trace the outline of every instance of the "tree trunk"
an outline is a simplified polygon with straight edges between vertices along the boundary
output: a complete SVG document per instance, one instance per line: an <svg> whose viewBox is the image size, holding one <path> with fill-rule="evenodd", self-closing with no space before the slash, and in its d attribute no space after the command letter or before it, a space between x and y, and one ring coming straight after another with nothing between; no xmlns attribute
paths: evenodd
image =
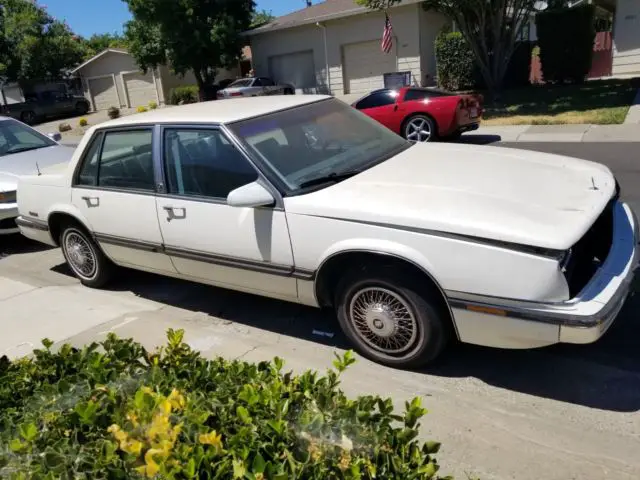
<svg viewBox="0 0 640 480"><path fill-rule="evenodd" d="M205 100L205 91L206 85L201 72L199 68L193 68L194 75L196 79L197 84L199 91L198 93L199 97L199 101L202 102Z"/></svg>

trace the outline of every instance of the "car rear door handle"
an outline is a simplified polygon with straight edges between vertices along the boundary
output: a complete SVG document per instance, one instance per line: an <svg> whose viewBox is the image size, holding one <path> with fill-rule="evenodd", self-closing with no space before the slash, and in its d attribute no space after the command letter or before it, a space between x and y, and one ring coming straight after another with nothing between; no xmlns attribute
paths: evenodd
<svg viewBox="0 0 640 480"><path fill-rule="evenodd" d="M186 219L186 209L181 207L165 206L163 208L167 213L167 221Z"/></svg>
<svg viewBox="0 0 640 480"><path fill-rule="evenodd" d="M82 200L86 202L88 207L91 208L99 207L100 201L99 197L82 196Z"/></svg>

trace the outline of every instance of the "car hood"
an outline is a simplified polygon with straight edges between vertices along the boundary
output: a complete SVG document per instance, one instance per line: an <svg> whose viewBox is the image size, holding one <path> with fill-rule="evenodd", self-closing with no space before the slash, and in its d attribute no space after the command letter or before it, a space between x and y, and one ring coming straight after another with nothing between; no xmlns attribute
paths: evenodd
<svg viewBox="0 0 640 480"><path fill-rule="evenodd" d="M446 144L418 144L392 158L345 181L309 194L285 198L285 206L287 213L332 218L369 224L429 232L443 232L551 249L564 250L574 245L593 224L615 193L615 180L609 168L599 164L562 156L507 148Z"/></svg>
<svg viewBox="0 0 640 480"><path fill-rule="evenodd" d="M56 170L55 167L67 164L71 159L75 150L74 148L59 145L56 145L40 149L8 155L0 157L0 190L15 190L20 176L36 175L39 173L47 173Z"/></svg>

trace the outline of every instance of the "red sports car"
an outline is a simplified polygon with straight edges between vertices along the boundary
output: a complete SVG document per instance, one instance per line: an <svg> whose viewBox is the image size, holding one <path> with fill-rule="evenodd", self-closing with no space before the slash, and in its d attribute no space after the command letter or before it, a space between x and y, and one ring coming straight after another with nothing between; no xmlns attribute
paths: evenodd
<svg viewBox="0 0 640 480"><path fill-rule="evenodd" d="M478 95L458 95L434 89L413 87L405 87L398 90L384 89L374 91L352 104L353 107L361 111L411 142L424 142L435 141L439 139L457 139L464 132L475 130L479 127L482 115L482 97Z"/></svg>

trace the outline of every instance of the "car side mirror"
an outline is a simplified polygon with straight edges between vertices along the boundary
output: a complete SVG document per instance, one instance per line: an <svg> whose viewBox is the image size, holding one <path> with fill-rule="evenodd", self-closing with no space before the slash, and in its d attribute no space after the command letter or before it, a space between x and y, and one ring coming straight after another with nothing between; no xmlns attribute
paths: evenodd
<svg viewBox="0 0 640 480"><path fill-rule="evenodd" d="M52 140L58 142L62 139L62 137L61 133L57 132L51 132L46 135Z"/></svg>
<svg viewBox="0 0 640 480"><path fill-rule="evenodd" d="M227 198L227 203L229 206L241 208L251 208L274 205L275 199L271 193L263 186L257 182L253 182L236 189L230 192Z"/></svg>

